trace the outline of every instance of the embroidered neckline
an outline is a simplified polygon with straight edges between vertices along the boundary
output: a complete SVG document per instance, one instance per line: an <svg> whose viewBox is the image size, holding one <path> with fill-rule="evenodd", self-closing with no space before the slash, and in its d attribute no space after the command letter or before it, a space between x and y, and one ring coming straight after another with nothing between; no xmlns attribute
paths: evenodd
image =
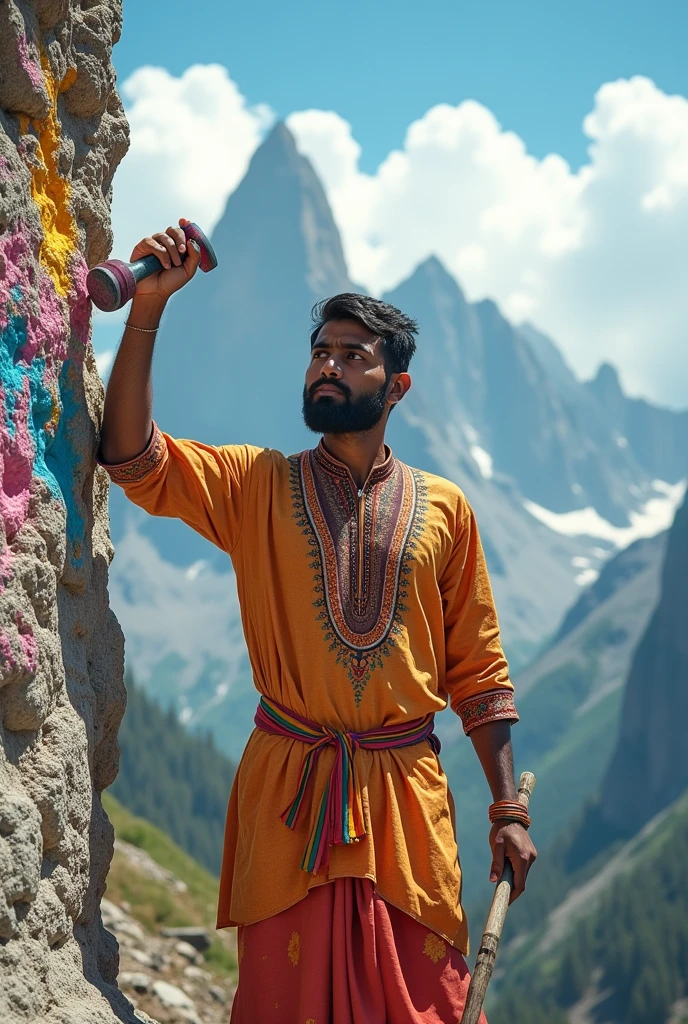
<svg viewBox="0 0 688 1024"><path fill-rule="evenodd" d="M337 663L345 664L358 706L373 670L381 667L402 630L402 614L408 610L403 600L408 596L407 582L426 511L426 489L423 475L395 459L390 451L385 462L374 468L363 489L357 490L348 467L331 456L322 445L290 459L292 494L295 519L308 539L316 599L314 603L323 632Z"/></svg>
<svg viewBox="0 0 688 1024"><path fill-rule="evenodd" d="M322 438L317 447L311 450L314 460L327 472L350 481L351 485L357 492L387 478L394 470L396 460L389 446L385 445L387 456L385 460L372 468L362 488L357 488L349 467L344 463L334 457L325 446Z"/></svg>

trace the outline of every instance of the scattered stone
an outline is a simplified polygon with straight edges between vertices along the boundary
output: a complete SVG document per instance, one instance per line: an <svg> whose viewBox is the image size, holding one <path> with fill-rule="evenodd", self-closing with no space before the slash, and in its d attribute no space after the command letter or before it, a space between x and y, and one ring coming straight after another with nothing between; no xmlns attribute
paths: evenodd
<svg viewBox="0 0 688 1024"><path fill-rule="evenodd" d="M199 927L165 929L173 935L150 934L143 928L144 937L142 941L129 940L125 935L130 925L139 926L138 920L125 912L121 906L105 902L102 920L120 940L120 971L118 982L122 992L136 1010L133 1020L156 1024L227 1024L231 1004L235 987L231 979L216 974L211 965L205 965L198 949L188 941L189 935L201 942L211 935L210 929ZM5 1023L0 1013L0 1024Z"/></svg>
<svg viewBox="0 0 688 1024"><path fill-rule="evenodd" d="M195 965L188 965L183 970L184 977L194 981L201 981L205 982L210 981L212 977L211 973Z"/></svg>
<svg viewBox="0 0 688 1024"><path fill-rule="evenodd" d="M197 949L187 941L180 941L176 943L174 948L176 953L193 963L195 963L198 958L199 954Z"/></svg>
<svg viewBox="0 0 688 1024"><path fill-rule="evenodd" d="M108 929L113 922L126 920L127 914L118 906L106 898L102 898L100 906L103 923Z"/></svg>
<svg viewBox="0 0 688 1024"><path fill-rule="evenodd" d="M208 932L204 927L190 927L164 928L161 932L162 936L168 938L176 938L184 941L188 943L201 953L205 952L210 946L210 938Z"/></svg>
<svg viewBox="0 0 688 1024"><path fill-rule="evenodd" d="M194 1002L186 992L176 986L164 981L160 980L153 983L153 992L165 1008L184 1010L190 1011L195 1013L196 1008Z"/></svg>
<svg viewBox="0 0 688 1024"><path fill-rule="evenodd" d="M171 886L173 890L179 893L187 893L187 885L170 871L161 866L144 850L122 840L115 839L115 850L123 855L135 870L155 880Z"/></svg>
<svg viewBox="0 0 688 1024"><path fill-rule="evenodd" d="M209 992L214 999L221 1004L226 1003L227 999L227 994L224 989L217 985L211 985L209 988Z"/></svg>
<svg viewBox="0 0 688 1024"><path fill-rule="evenodd" d="M107 929L115 934L118 939L129 945L134 941L140 944L145 941L145 934L140 925L128 914L121 908L103 898L101 902L101 911L103 923Z"/></svg>
<svg viewBox="0 0 688 1024"><path fill-rule="evenodd" d="M135 943L142 943L145 939L145 935L141 926L134 921L126 921L116 926L114 930L116 935L119 940L130 946Z"/></svg>
<svg viewBox="0 0 688 1024"><path fill-rule="evenodd" d="M147 993L151 986L151 980L149 976L142 972L121 972L119 976L119 983L121 987L130 988L139 993Z"/></svg>
<svg viewBox="0 0 688 1024"><path fill-rule="evenodd" d="M156 970L160 969L163 963L163 958L158 954L151 954L137 948L132 947L127 950L127 955L143 966Z"/></svg>

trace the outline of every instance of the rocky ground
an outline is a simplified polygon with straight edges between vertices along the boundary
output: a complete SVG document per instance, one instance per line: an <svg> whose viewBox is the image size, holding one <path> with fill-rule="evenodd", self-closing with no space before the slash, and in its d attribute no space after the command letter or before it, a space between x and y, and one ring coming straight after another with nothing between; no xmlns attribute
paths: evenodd
<svg viewBox="0 0 688 1024"><path fill-rule="evenodd" d="M101 905L104 926L118 939L120 956L119 987L134 1006L140 1019L158 1024L224 1024L228 1021L235 984L235 974L214 954L219 936L223 949L232 955L235 948L234 932L225 931L216 936L211 928L200 925L173 927L152 925L150 915L122 898L120 886L114 886L113 899L103 898ZM120 875L125 869L130 877L146 878L163 885L183 903L189 896L187 884L158 863L143 849L117 839L113 867Z"/></svg>

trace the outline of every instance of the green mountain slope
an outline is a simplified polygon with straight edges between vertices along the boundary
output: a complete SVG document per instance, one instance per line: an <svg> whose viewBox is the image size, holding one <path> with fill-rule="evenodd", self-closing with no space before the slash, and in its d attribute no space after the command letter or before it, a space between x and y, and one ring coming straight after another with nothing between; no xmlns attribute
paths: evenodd
<svg viewBox="0 0 688 1024"><path fill-rule="evenodd" d="M688 647L684 625L688 590L688 503L683 504L670 531L661 577L661 596L632 658L617 743L597 798L555 845L543 874L533 887L537 898L525 900L517 942L508 943L500 961L503 995L495 1019L517 1024L510 1001L515 992L539 1007L566 1009L570 1021L596 1024L679 1024L688 974L688 888L685 883L685 863L688 853L688 776L685 754L686 685L688 681Z"/></svg>
<svg viewBox="0 0 688 1024"><path fill-rule="evenodd" d="M606 860L592 877L569 894L536 931L500 951L501 984L490 1014L490 1024L533 1024L529 1008L535 1007L553 1021L584 1021L593 1024L666 1024L684 993L688 969L688 888L685 883L685 864L688 857L688 791L667 810L660 813L635 837Z"/></svg>
<svg viewBox="0 0 688 1024"><path fill-rule="evenodd" d="M183 882L187 891L183 893L175 892L169 884L139 875L116 853L107 883L106 898L119 903L125 901L131 906L133 915L151 932L164 925L174 927L201 925L214 928L217 903L218 879L185 852L162 830L144 818L133 815L108 791L103 794L103 805L114 828L116 839L145 851L160 866Z"/></svg>
<svg viewBox="0 0 688 1024"><path fill-rule="evenodd" d="M121 753L119 773L110 791L125 807L163 829L177 844L213 873L219 873L227 802L235 770L232 762L219 752L210 736L189 733L172 710L165 712L140 689L129 676L127 683L127 708L119 734Z"/></svg>
<svg viewBox="0 0 688 1024"><path fill-rule="evenodd" d="M625 684L634 652L658 600L660 572L666 539L665 535L640 541L620 553L605 566L592 594L585 592L566 620L573 622L531 666L515 676L517 703L521 719L512 732L517 772L526 769L535 772L538 781L533 800L533 837L541 853L597 793L615 746ZM454 738L442 723L438 727L444 743L442 761L455 797L461 860L466 881L466 898L470 907L490 895L487 879L489 864L487 810L491 797L470 742L461 737ZM526 908L518 905L513 909L516 921Z"/></svg>

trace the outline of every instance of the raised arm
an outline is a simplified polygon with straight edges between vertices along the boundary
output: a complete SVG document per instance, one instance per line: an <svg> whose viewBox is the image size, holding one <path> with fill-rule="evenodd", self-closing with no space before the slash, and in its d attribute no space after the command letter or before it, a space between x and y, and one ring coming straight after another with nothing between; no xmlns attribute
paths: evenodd
<svg viewBox="0 0 688 1024"><path fill-rule="evenodd" d="M104 463L123 463L138 456L148 446L152 430L152 360L156 331L166 304L171 295L189 282L195 274L200 262L200 251L193 241L188 244L181 227L189 221L183 218L179 222L180 227L172 227L141 240L131 254L132 262L152 253L159 258L165 269L140 281L128 315L128 321L110 375L106 393L99 455Z"/></svg>

